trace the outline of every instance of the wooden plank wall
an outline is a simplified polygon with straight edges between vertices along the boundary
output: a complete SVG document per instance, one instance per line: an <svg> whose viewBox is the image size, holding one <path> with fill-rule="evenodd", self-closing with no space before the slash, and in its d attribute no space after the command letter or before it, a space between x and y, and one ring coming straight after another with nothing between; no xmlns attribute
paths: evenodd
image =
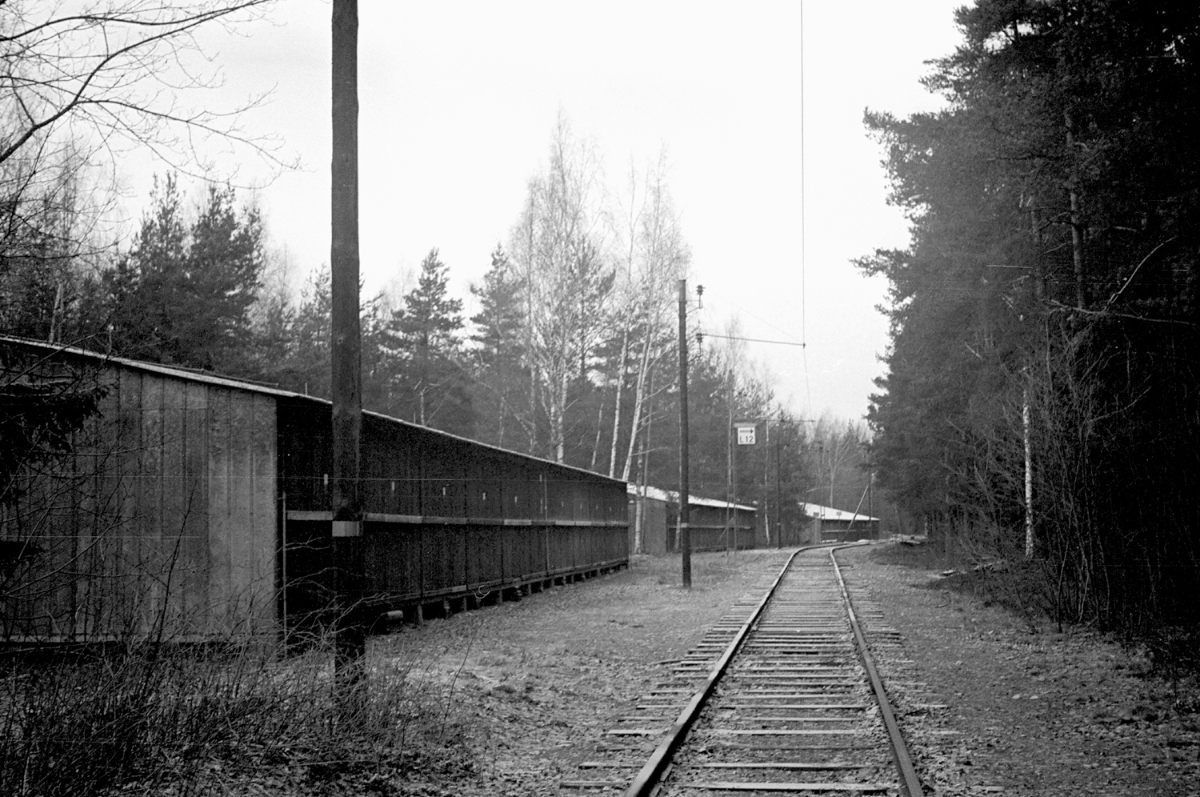
<svg viewBox="0 0 1200 797"><path fill-rule="evenodd" d="M689 525L691 533L691 546L693 551L703 551L753 548L757 546L755 511L735 508L731 511L722 506L692 505L689 512Z"/></svg>
<svg viewBox="0 0 1200 797"><path fill-rule="evenodd" d="M362 483L360 494L366 518L364 540L368 589L383 607L490 591L628 560L624 484L369 414L363 422ZM287 557L289 607L311 607L311 597L321 591L315 558L308 554L312 544L310 524L328 522L329 406L299 398L280 403L280 473L288 509L286 534L295 554Z"/></svg>
<svg viewBox="0 0 1200 797"><path fill-rule="evenodd" d="M731 549L735 543L738 549L755 548L761 546L761 536L757 532L756 517L755 509L733 509L731 524L735 528L733 533L727 532L727 511L724 505L715 506L692 504L689 510L690 543L693 552ZM678 520L678 505L673 502L664 505L663 519L659 521L665 525L662 530L666 551L677 552L676 527ZM656 502L647 501L647 507ZM658 531L646 531L648 535Z"/></svg>
<svg viewBox="0 0 1200 797"><path fill-rule="evenodd" d="M652 497L641 498L637 496L630 496L628 504L629 530L629 548L632 553L635 547L635 532L639 502L641 506L641 519L642 529L641 550L637 552L653 555L664 555L669 550L668 543L670 535L668 531L668 508L666 502Z"/></svg>
<svg viewBox="0 0 1200 797"><path fill-rule="evenodd" d="M209 633L267 633L274 629L276 600L275 570L277 537L276 494L276 418L274 398L258 394L214 387L209 392L207 415L208 467L208 553Z"/></svg>
<svg viewBox="0 0 1200 797"><path fill-rule="evenodd" d="M98 641L148 636L183 640L210 639L233 633L275 631L276 506L275 407L271 396L113 364L85 366L57 363L58 372L82 368L109 388L97 415L74 437L75 453L51 472L29 478L31 489L19 505L0 517L0 539L29 541L44 550L21 576L29 587L15 590L19 599L2 607L9 621L1 630L9 639Z"/></svg>
<svg viewBox="0 0 1200 797"><path fill-rule="evenodd" d="M121 438L139 432L118 424L106 424L93 416L71 438L78 455L26 467L16 480L17 493L0 505L0 538L11 557L3 561L3 589L0 594L0 632L4 639L72 639L91 631L127 624L127 614L113 585L121 575L120 564L128 548L136 549L136 542L125 530L134 515L128 491L117 491L112 485L137 483L128 465L112 454L126 445ZM86 390L105 384L110 390L100 403L101 412L115 413L119 400L119 383L95 369L44 360L35 353L6 347L3 351L4 382Z"/></svg>

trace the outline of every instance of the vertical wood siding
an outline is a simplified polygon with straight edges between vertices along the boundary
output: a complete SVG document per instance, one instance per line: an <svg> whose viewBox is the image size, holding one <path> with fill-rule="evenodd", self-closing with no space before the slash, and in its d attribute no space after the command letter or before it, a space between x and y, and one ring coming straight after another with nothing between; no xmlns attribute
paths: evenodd
<svg viewBox="0 0 1200 797"><path fill-rule="evenodd" d="M361 501L365 515L364 546L369 596L380 609L471 594L481 597L499 589L627 562L624 483L480 445L420 427L368 414L363 420ZM328 596L328 571L320 554L319 529L330 508L326 475L329 471L329 407L316 402L298 399L279 402L281 481L290 515L286 523L289 614L302 615L320 610L319 596Z"/></svg>
<svg viewBox="0 0 1200 797"><path fill-rule="evenodd" d="M9 639L98 641L151 635L180 640L209 639L233 633L265 633L275 629L276 475L274 397L117 364L47 359L34 376L44 379L76 378L107 386L98 414L74 435L74 454L25 478L29 488L16 504L0 509L0 539L38 553L20 557L0 594L5 621L0 631ZM7 364L21 359L6 348ZM24 358L23 363L42 360L42 355Z"/></svg>

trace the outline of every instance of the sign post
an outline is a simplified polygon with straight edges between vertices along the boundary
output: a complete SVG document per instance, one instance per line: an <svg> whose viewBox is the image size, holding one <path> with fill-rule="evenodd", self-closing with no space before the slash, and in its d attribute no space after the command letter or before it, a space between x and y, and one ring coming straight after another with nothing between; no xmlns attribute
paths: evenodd
<svg viewBox="0 0 1200 797"><path fill-rule="evenodd" d="M757 423L752 421L733 422L734 438L735 445L730 451L730 482L728 518L727 522L733 551L737 551L737 534L738 530L737 511L734 507L737 489L736 472L737 449L744 446L756 446L756 433Z"/></svg>

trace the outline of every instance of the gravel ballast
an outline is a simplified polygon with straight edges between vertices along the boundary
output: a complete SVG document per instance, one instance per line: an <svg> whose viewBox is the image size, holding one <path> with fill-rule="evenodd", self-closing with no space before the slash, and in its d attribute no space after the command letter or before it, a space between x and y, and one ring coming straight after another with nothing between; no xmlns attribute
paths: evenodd
<svg viewBox="0 0 1200 797"><path fill-rule="evenodd" d="M878 546L843 552L851 592L878 608L880 622L900 632L902 643L881 654L927 793L937 795L1189 795L1200 794L1200 705L1194 681L1174 683L1149 676L1147 660L1086 630L1061 633L939 587L936 572L882 562ZM473 758L454 781L409 776L372 787L374 793L414 795L552 795L595 750L606 731L740 596L754 593L783 566L787 551L697 554L693 590L679 588L678 557L636 557L628 571L539 593L515 602L435 620L372 640L372 656L408 670L412 689L426 690L436 718Z"/></svg>

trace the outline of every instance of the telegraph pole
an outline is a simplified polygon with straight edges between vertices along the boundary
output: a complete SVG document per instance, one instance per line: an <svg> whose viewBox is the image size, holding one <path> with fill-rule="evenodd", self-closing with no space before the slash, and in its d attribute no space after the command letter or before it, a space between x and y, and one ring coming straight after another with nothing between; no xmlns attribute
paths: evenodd
<svg viewBox="0 0 1200 797"><path fill-rule="evenodd" d="M1032 441L1031 436L1031 417L1028 387L1023 388L1022 417L1024 464L1025 533L1025 545L1024 552L1027 559L1032 558L1035 552L1034 510L1033 501Z"/></svg>
<svg viewBox="0 0 1200 797"><path fill-rule="evenodd" d="M359 292L357 36L358 20L356 0L334 0L332 12L331 296L332 300L331 341L332 440L331 507L336 602L335 635L335 680L340 696L346 696L358 685L366 646L365 629L359 601L364 568L361 549L362 515L359 497L361 410L361 342Z"/></svg>
<svg viewBox="0 0 1200 797"><path fill-rule="evenodd" d="M678 284L679 328L679 394L680 408L679 412L680 426L679 513L679 542L682 566L682 583L684 588L691 588L691 559L689 517L689 453L688 449L689 435L688 410L688 363L686 306L687 294L685 279L679 279Z"/></svg>
<svg viewBox="0 0 1200 797"><path fill-rule="evenodd" d="M770 496L768 491L770 468L770 412L764 419L764 423L763 474L762 492L763 498L765 537L766 546L770 548L771 540L771 527Z"/></svg>
<svg viewBox="0 0 1200 797"><path fill-rule="evenodd" d="M776 438L775 455L776 462L775 475L775 493L777 512L777 526L776 539L777 547L782 547L784 532L784 515L783 506L781 498L781 462L782 428L780 428Z"/></svg>

